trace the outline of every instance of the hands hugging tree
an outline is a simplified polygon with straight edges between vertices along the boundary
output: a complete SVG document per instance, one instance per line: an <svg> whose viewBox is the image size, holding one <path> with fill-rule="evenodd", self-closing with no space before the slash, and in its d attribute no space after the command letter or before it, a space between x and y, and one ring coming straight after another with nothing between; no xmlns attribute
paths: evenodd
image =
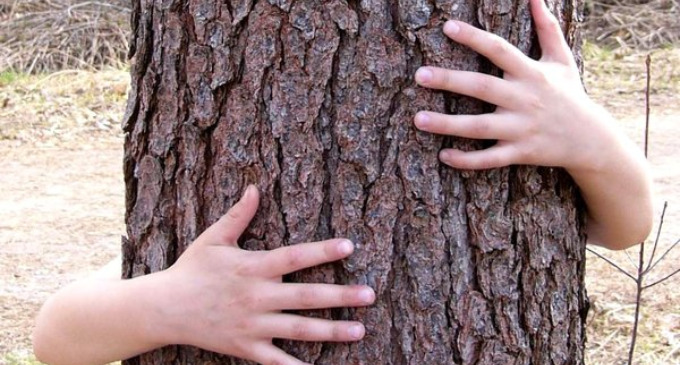
<svg viewBox="0 0 680 365"><path fill-rule="evenodd" d="M491 216L480 207L473 207L478 214L475 218L465 211L467 206L475 205L476 192L460 182L449 179L451 174L443 174L430 181L419 165L423 159L430 158L429 171L435 171L440 168L434 156L425 156L418 151L420 141L410 141L409 147L412 153L407 156L396 147L387 154L392 164L390 177L367 188L363 180L354 180L345 185L352 177L343 176L341 187L353 187L351 203L369 205L391 192L402 192L406 183L422 191L412 196L390 197L392 205L374 209L371 223L361 222L361 208L342 206L347 202L335 200L331 207L333 216L330 220L349 212L368 230L374 230L373 241L383 238L389 242L379 242L396 256L370 258L391 270L394 263L402 265L391 272L402 270L400 294L412 295L401 302L382 303L381 312L374 318L386 318L386 337L378 339L374 338L347 349L353 357L367 355L367 350L358 355L365 343L375 344L379 342L385 352L393 351L391 356L407 358L400 345L414 353L407 355L417 359L403 362L419 362L444 363L454 358L450 346L462 346L455 351L460 356L467 356L467 362L490 364L515 356L526 356L525 361L546 362L551 355L545 348L557 349L565 362L577 363L582 357L582 320L580 316L585 305L585 294L582 281L582 240L577 227L579 219L573 206L574 190L568 189L569 196L563 200L552 190L557 178L551 175L542 193L561 206L544 209L534 206L531 211L509 211L507 205L503 214L515 214L503 227L494 227L490 231L508 229L492 239L501 240L517 232L525 235L523 242L504 242L503 250L492 247L485 251L469 240L479 239L467 229L482 231L484 227L467 227ZM249 186L239 202L195 240L171 267L165 270L120 281L120 261L110 266L105 275L82 280L61 290L45 303L38 317L34 337L34 347L39 359L49 364L102 364L131 357L171 344L184 344L269 365L299 365L304 363L271 343L275 338L305 341L359 341L367 333L362 323L353 321L336 321L300 316L285 311L368 306L394 288L374 286L377 294L368 286L315 283L282 283L282 276L300 270L326 263L344 259L353 253L354 245L346 239L336 239L320 242L294 244L270 251L249 251L239 248L237 242L258 210L259 194L255 187ZM429 66L418 69L414 79L422 86L466 95L497 105L495 112L481 115L447 115L430 111L420 111L414 117L415 126L423 131L439 134L498 141L495 145L485 150L463 152L455 149L443 149L438 156L442 162L456 169L485 169L520 164L561 167L566 169L578 186L587 206L587 231L590 242L614 249L627 247L645 239L651 227L652 214L650 174L644 156L616 127L614 119L585 94L575 62L556 19L550 12L542 0L531 0L531 8L542 51L541 60L532 60L502 38L454 19L447 22L443 30L451 39L464 45L486 57L505 72L502 78L475 72L450 70ZM135 135L127 140L134 146L126 146L126 163L126 180L136 189L140 189L139 176L152 176L154 183L167 173L173 184L185 184L190 189L202 189L203 180L196 181L173 175L180 171L192 169L196 171L216 170L202 166L204 170L177 166L180 162L175 154L167 158L173 163L163 173L159 156L143 155L149 150L157 151L167 144L165 131L181 131L182 148L195 148L181 158L193 157L216 152L196 141L213 138L212 145L238 145L239 161L232 166L218 168L238 172L247 149L238 143L252 144L247 148L261 154L258 137L271 138L269 134L238 134L253 126L228 118L216 127L213 135L193 135L199 128L190 121L176 121L169 118L162 122L176 125L164 125L151 133L145 129L162 118L143 108L148 107L146 90L135 90L132 94L136 99L126 131ZM294 38L301 32L292 28L278 29L280 16L293 17L292 12L301 19L312 11L321 19L326 10L326 2L303 2L314 9L288 9L291 14L264 1L254 10L247 10L252 16L248 21L239 23L241 27L255 26L247 40L254 45L251 51L274 52L271 58L282 57L271 39L263 36L285 32L290 42L300 42L316 52L335 52L340 35L335 40L329 32L322 34L331 38L310 39ZM277 82L277 96L295 91L294 82L266 79L257 67L271 67L266 63L256 63L251 64L238 72L249 73L242 79L252 84L239 84L231 89L249 92L248 87L254 87L259 94L266 87L256 82ZM536 225L532 220L537 211L544 214L552 224L560 225L554 232L537 229L528 233L517 227L510 227L518 221ZM480 287L505 275L508 267L512 268L511 278L507 278L511 289L502 288L502 300L494 301L495 290ZM193 70L182 82L202 80L204 68L198 67L202 48L195 47L191 56ZM492 327L479 326L475 321L476 315L480 318L494 318L494 322L501 323L508 334L515 330L513 336L496 336ZM518 308L533 308L534 324L547 327L525 328L516 321L525 314L516 312ZM295 180L299 166L289 161L300 156L286 149L285 167L275 167L292 174L285 177ZM445 206L447 199L431 198L439 194L452 194L453 188L463 197L461 207ZM362 135L364 126L360 126L345 138L375 142L373 134ZM136 36L143 37L145 30L155 26L150 18L136 17L140 31ZM331 27L352 28L352 17L328 20ZM227 93L235 100L234 112L250 111L248 101ZM434 326L415 324L416 318L427 311L429 317L422 319L433 322L432 318L445 318ZM153 197L167 206L177 203L173 185L169 195ZM304 94L322 98L327 91L326 80L315 85L322 88L313 92L303 89ZM137 57L140 68L165 66L142 63L148 58L160 62L174 57ZM186 87L202 95L196 102L212 101L203 94L205 84L199 83ZM297 52L305 48L296 48L288 54L290 67L309 67L298 63ZM137 52L152 52L154 47L166 46L137 41ZM332 14L356 14L352 9L342 7L345 2L336 2ZM259 110L249 123L266 125L266 112ZM428 182L418 185L405 176L397 176L398 171L410 170L412 177ZM441 325L455 312L458 316L455 329ZM132 76L141 85L147 85L146 73L140 71ZM189 106L208 113L200 117L210 121L210 109L201 104ZM220 187L212 186L201 192L207 201ZM129 209L157 209L153 204L139 208L133 198L128 203ZM297 69L286 74L281 73L281 78L293 75L296 79L307 70ZM309 199L313 194L305 192L298 195L290 194L296 199ZM172 90L165 96L169 101L176 97L172 86L159 91ZM554 313L540 313L539 308L564 311L558 315ZM484 182L489 191L495 189L497 180ZM161 216L163 212L143 212L144 217ZM210 176L213 181L233 181L221 176ZM231 163L231 155L227 158L214 158L210 160ZM391 349L390 337L403 342ZM548 339L540 336L558 332L561 336ZM365 80L368 94L380 88L369 88L371 80ZM363 194L375 188L378 192L377 197ZM409 328L399 328L398 319L406 322ZM459 230L460 236L465 238L457 241L453 230ZM449 340L449 332L456 332L457 340ZM342 171L362 168L356 160L355 165ZM258 166L252 168L267 171L271 166ZM362 106L361 115L367 115L369 107ZM555 298L562 300L557 308L551 300ZM320 152L311 147L305 153L315 154ZM260 142L280 143L279 147L284 148L282 140ZM192 24L205 32L205 24ZM400 138L415 134L411 130L402 134ZM488 347L496 349L493 354L484 353ZM361 179L365 176L359 170L354 178ZM538 246L543 252L526 252ZM473 306L474 314L467 313L465 308ZM220 139L225 137L234 139L225 144ZM410 227L409 218L420 220ZM437 264L438 276L430 275ZM443 226L463 222L460 227ZM309 140L321 143L314 134ZM308 140L299 139L296 148ZM259 163L259 156L247 162ZM328 117L317 110L313 115ZM332 136L331 127L325 126L327 133ZM433 293L430 301L421 298ZM334 58L318 57L319 62ZM570 343L560 342L562 338L569 338ZM356 222L348 219L345 227ZM415 289L415 296L405 291ZM371 20L377 22L385 19L378 17ZM346 101L347 94L337 97ZM142 159L152 162L143 166ZM143 174L137 170L149 167ZM397 252L398 248L403 248L408 252ZM221 63L218 68L230 69ZM561 280L570 282L572 286L565 285ZM404 77L405 82L410 83L412 79ZM384 234L377 232L385 226ZM446 260L455 256L456 262ZM543 283L548 276L552 282ZM335 165L346 162L335 160ZM438 346L436 355L431 350ZM166 40L162 35L154 38ZM308 107L307 103L295 106ZM456 217L444 217L447 213ZM319 227L311 227L313 233ZM384 354L378 352L376 359ZM159 16L152 19L166 19ZM361 148L361 142L354 147ZM528 298L534 302L525 303Z"/></svg>
<svg viewBox="0 0 680 365"><path fill-rule="evenodd" d="M259 194L255 186L249 186L240 201L196 240L171 268L162 273L166 280L158 287L167 289L167 303L161 306L166 329L160 332L167 336L162 342L169 344L186 344L267 364L302 364L272 344L273 338L307 341L358 341L364 336L365 330L362 323L311 318L281 312L285 310L304 310L343 307L356 307L370 305L376 299L371 287L328 284L294 283L282 283L282 276L296 271L345 258L353 252L353 243L344 239L335 239L322 242L303 243L268 251L248 251L238 248L237 241L255 215L259 200Z"/></svg>

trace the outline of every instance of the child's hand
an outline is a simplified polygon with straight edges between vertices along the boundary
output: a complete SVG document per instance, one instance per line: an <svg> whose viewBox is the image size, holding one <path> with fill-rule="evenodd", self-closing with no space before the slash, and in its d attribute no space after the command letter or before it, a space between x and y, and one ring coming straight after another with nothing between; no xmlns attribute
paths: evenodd
<svg viewBox="0 0 680 365"><path fill-rule="evenodd" d="M273 345L272 338L308 341L357 341L364 336L365 330L362 323L309 318L280 312L284 310L300 310L371 305L376 296L370 287L323 284L282 283L282 275L347 257L353 250L352 242L340 239L295 245L271 251L246 251L237 247L237 241L255 214L259 200L257 189L251 186L246 191L242 199L223 217L202 234L187 250L172 267L161 274L167 279L161 293L168 299L168 303L162 303L160 316L166 320L162 332L168 335L162 342L185 344L266 364L304 364Z"/></svg>
<svg viewBox="0 0 680 365"><path fill-rule="evenodd" d="M556 19L547 8L543 0L531 0L531 6L543 57L538 61L532 60L500 37L458 21L448 21L443 30L450 38L482 54L504 71L503 79L485 74L426 67L417 70L416 81L422 86L449 91L477 98L499 106L494 113L479 115L450 115L421 111L415 117L415 127L428 132L478 139L497 140L496 145L484 150L466 152L448 148L440 152L440 159L449 166L465 169L484 169L519 164L564 167L579 187L588 209L587 231L589 242L613 249L621 249L643 241L651 230L653 219L650 169L640 150L618 129L612 116L588 97L583 88L577 67Z"/></svg>
<svg viewBox="0 0 680 365"><path fill-rule="evenodd" d="M444 32L452 39L467 46L483 55L505 71L503 79L481 73L450 70L432 67L423 67L416 74L416 81L422 86L449 91L477 98L499 106L494 113L481 115L449 115L422 111L415 116L415 125L421 130L441 134L478 139L499 140L495 146L481 151L464 152L452 149L442 150L440 157L443 162L453 167L467 169L485 169L517 164L585 168L594 163L593 156L602 151L602 144L612 139L604 118L599 117L603 112L586 95L572 54L562 35L559 25L542 0L532 0L532 9L543 55L540 61L532 60L502 38L458 21L448 21L444 27Z"/></svg>

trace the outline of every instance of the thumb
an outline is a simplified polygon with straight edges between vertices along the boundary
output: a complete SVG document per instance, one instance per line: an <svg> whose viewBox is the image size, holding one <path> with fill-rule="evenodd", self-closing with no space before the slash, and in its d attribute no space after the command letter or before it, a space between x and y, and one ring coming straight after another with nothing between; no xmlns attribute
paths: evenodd
<svg viewBox="0 0 680 365"><path fill-rule="evenodd" d="M542 52L542 57L547 59L565 64L569 64L574 63L573 55L565 39L561 28L557 19L549 9L544 0L532 0L531 3L532 12Z"/></svg>
<svg viewBox="0 0 680 365"><path fill-rule="evenodd" d="M241 198L235 205L231 207L227 213L205 231L203 235L207 244L214 244L236 246L238 239L244 232L255 215L259 204L259 193L257 189L254 185L249 185Z"/></svg>

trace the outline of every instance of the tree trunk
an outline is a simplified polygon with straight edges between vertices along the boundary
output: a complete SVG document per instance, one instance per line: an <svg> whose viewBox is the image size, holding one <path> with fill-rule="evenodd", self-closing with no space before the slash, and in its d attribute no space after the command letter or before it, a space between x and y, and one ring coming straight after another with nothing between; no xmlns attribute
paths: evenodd
<svg viewBox="0 0 680 365"><path fill-rule="evenodd" d="M447 39L440 29L448 18L464 20L501 35L529 54L538 54L528 2L515 0L267 0L134 0L132 90L123 126L126 133L124 170L127 189L127 237L124 241L124 278L165 270L202 231L235 204L247 184L256 184L264 196L257 217L242 240L242 247L258 250L333 237L346 237L358 244L355 253L344 262L304 271L287 279L294 281L367 284L376 290L377 303L369 308L320 311L310 315L364 321L368 337L354 344L280 343L285 350L313 364L583 364L587 304L584 283L584 240L580 200L571 180L563 171L549 168L515 167L478 172L453 170L437 161L441 147L480 149L489 143L435 136L414 130L412 119L418 110L427 109L455 114L488 112L489 106L469 98L426 90L415 85L412 74L423 64L500 74L487 60ZM176 345L130 360L126 364L243 364L247 362ZM580 10L577 0L552 1L551 5L573 44Z"/></svg>

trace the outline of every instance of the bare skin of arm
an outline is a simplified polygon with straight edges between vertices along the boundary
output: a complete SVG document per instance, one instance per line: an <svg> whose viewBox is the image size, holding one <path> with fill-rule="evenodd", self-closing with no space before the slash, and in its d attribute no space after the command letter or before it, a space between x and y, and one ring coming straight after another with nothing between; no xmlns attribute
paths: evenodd
<svg viewBox="0 0 680 365"><path fill-rule="evenodd" d="M624 249L645 240L651 230L653 219L653 209L649 166L642 153L619 129L614 118L603 108L591 100L585 92L575 61L556 20L542 0L531 0L532 11L543 55L540 60L530 59L502 38L459 21L448 21L443 29L447 36L486 57L504 71L504 78L478 73L423 66L416 74L416 82L425 87L449 91L477 98L496 105L495 113L480 115L448 115L425 111L419 112L415 117L415 126L423 131L468 138L498 140L497 145L484 150L468 152L451 149L441 151L440 158L443 163L462 169L487 169L517 164L562 167L571 175L579 187L587 206L587 230L589 242L611 249Z"/></svg>
<svg viewBox="0 0 680 365"><path fill-rule="evenodd" d="M59 291L41 308L34 333L34 350L39 360L52 365L103 364L127 358L170 344L185 344L266 364L300 365L304 363L271 344L273 338L307 341L356 341L364 337L365 329L360 322L323 320L282 313L283 310L294 310L368 306L375 300L375 294L370 287L342 285L282 283L282 275L349 256L353 250L352 242L342 239L295 245L271 251L244 251L237 246L237 241L255 214L259 200L258 190L251 186L246 191L242 199L223 217L202 234L187 250L172 267L164 271L128 280L120 280L120 261L111 263L92 277L73 284Z"/></svg>

